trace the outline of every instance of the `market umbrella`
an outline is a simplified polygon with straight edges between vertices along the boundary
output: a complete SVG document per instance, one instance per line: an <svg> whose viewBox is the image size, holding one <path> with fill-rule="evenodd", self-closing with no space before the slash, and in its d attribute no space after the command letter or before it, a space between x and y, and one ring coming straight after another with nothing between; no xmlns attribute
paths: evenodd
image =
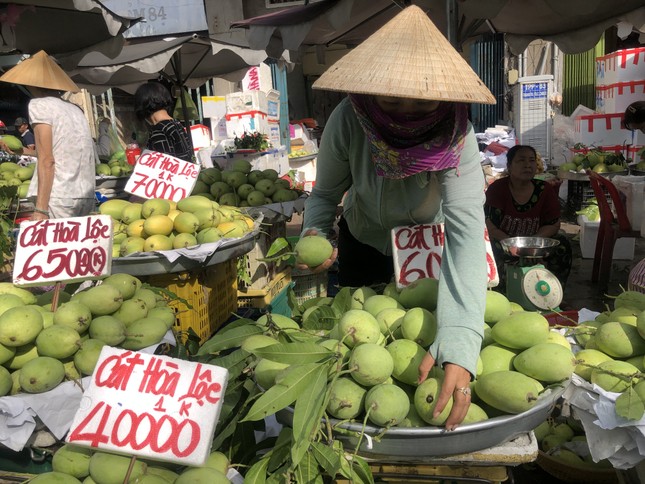
<svg viewBox="0 0 645 484"><path fill-rule="evenodd" d="M232 27L249 29L249 45L253 48L264 48L273 36L282 38L284 50L296 50L302 45L328 46L334 43L356 45L377 30L395 15L407 4L412 3L426 11L439 28L459 45L484 33L503 33L513 53L520 54L532 40L541 39L554 42L563 52L572 53L583 52L593 47L606 29L614 25L619 25L619 35L627 35L634 29L645 33L645 8L643 0L623 0L616 2L600 0L419 0L412 2L401 0L322 0L304 6L289 8L231 23Z"/></svg>
<svg viewBox="0 0 645 484"><path fill-rule="evenodd" d="M115 55L123 45L122 33L139 18L127 18L116 14L107 8L99 0L13 0L13 2L0 2L0 53L33 54L43 49L51 55L87 50L98 49L109 55Z"/></svg>
<svg viewBox="0 0 645 484"><path fill-rule="evenodd" d="M258 65L267 58L266 52L262 50L254 50L214 41L207 37L190 35L170 39L152 40L141 39L128 42L123 48L117 57L112 59L100 52L90 52L81 58L76 68L66 70L71 78L81 87L85 88L93 94L99 94L112 87L118 87L132 94L139 85L162 76L177 86L193 88L198 87L212 77L221 77L233 81L242 80L249 66ZM62 65L66 67L66 57L57 57Z"/></svg>

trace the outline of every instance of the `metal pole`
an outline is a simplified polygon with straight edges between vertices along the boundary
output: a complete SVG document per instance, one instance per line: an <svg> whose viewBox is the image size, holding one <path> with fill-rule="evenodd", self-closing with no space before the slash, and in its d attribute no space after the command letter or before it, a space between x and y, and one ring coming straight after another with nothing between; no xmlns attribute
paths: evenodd
<svg viewBox="0 0 645 484"><path fill-rule="evenodd" d="M457 9L456 0L446 0L446 36L449 42L456 48L458 44L457 33Z"/></svg>

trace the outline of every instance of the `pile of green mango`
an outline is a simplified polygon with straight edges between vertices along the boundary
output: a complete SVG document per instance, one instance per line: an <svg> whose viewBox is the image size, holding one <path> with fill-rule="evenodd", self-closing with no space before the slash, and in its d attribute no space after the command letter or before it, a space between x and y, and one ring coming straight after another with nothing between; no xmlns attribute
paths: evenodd
<svg viewBox="0 0 645 484"><path fill-rule="evenodd" d="M65 380L75 380L92 373L102 348L106 345L138 350L159 343L176 321L175 310L166 305L166 299L152 288L144 287L139 279L127 274L112 274L100 284L71 295L63 291L58 294L60 303L53 311L51 304L53 292L43 293L37 296L28 290L9 283L0 283L0 396L22 393L41 393L52 389Z"/></svg>

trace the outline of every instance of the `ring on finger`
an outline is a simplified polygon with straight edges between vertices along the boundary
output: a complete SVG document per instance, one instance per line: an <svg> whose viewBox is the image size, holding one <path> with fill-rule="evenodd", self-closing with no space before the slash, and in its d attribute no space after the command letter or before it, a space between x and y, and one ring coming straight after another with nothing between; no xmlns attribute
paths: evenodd
<svg viewBox="0 0 645 484"><path fill-rule="evenodd" d="M466 386L467 387L459 387L455 388L455 391L458 392L462 393L466 396L470 396L471 395L471 391L470 387Z"/></svg>

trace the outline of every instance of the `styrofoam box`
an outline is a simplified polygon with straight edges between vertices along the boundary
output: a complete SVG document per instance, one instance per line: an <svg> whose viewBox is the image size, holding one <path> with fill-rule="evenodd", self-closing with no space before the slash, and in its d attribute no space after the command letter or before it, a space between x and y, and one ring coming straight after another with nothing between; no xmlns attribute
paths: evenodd
<svg viewBox="0 0 645 484"><path fill-rule="evenodd" d="M269 122L279 122L280 116L280 92L276 90L271 90L266 93L267 101L267 110L268 118Z"/></svg>
<svg viewBox="0 0 645 484"><path fill-rule="evenodd" d="M230 153L225 157L216 159L218 166L222 169L230 169L236 159L244 159L250 162L253 170L258 170L273 169L281 175L285 173L289 170L289 166L287 152L283 146L278 149L273 149L264 153Z"/></svg>
<svg viewBox="0 0 645 484"><path fill-rule="evenodd" d="M240 114L248 112L257 111L267 114L268 110L267 97L265 92L258 90L253 90L249 91L235 92L226 95L226 115L236 114Z"/></svg>
<svg viewBox="0 0 645 484"><path fill-rule="evenodd" d="M583 144L587 146L601 146L622 145L627 144L632 145L637 144L635 138L635 133L624 128L623 123L624 113L615 113L611 114L595 114L579 116L575 118L574 129L574 142Z"/></svg>
<svg viewBox="0 0 645 484"><path fill-rule="evenodd" d="M645 99L645 79L640 80L631 81L596 87L596 108L599 113L624 113L627 107L634 102Z"/></svg>
<svg viewBox="0 0 645 484"><path fill-rule="evenodd" d="M640 48L624 49L596 58L596 85L609 85L617 83L645 79L645 47L638 47Z"/></svg>
<svg viewBox="0 0 645 484"><path fill-rule="evenodd" d="M577 221L580 228L580 239L579 237L581 252L583 258L589 258L593 259L595 255L595 250L600 222L595 222L589 221L585 215L578 215ZM619 238L615 244L612 259L619 260L630 260L634 259L635 243L635 238Z"/></svg>
<svg viewBox="0 0 645 484"><path fill-rule="evenodd" d="M269 135L269 125L266 113L255 111L247 112L235 114L226 114L226 124L227 136L230 138L240 137L246 132L250 133L257 132Z"/></svg>
<svg viewBox="0 0 645 484"><path fill-rule="evenodd" d="M211 142L211 138L210 129L206 126L202 124L197 124L190 127L190 130L193 147L196 152L200 149L210 146Z"/></svg>
<svg viewBox="0 0 645 484"><path fill-rule="evenodd" d="M268 125L269 127L269 131L268 136L269 140L274 147L278 147L281 145L280 128L280 124L269 121Z"/></svg>
<svg viewBox="0 0 645 484"><path fill-rule="evenodd" d="M643 216L643 212L645 201L645 176L614 176L612 181L619 191L625 195L625 204L627 215L633 230L642 231Z"/></svg>

